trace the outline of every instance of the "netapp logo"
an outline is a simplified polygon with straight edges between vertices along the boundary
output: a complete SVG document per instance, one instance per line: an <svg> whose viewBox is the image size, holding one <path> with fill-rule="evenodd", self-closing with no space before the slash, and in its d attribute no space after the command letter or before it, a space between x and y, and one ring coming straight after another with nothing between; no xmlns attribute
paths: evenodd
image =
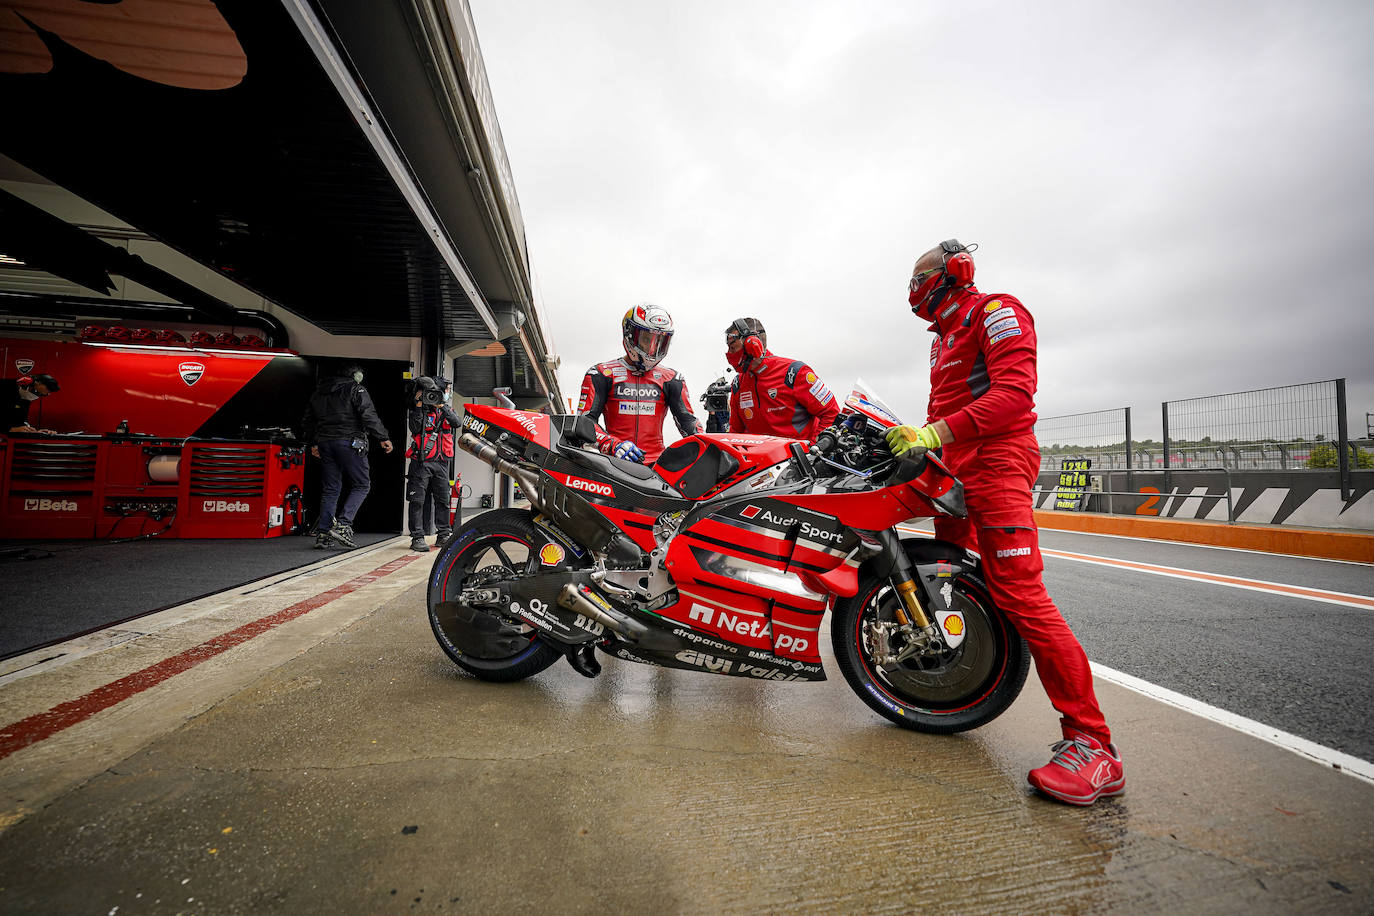
<svg viewBox="0 0 1374 916"><path fill-rule="evenodd" d="M78 510L78 503L68 500L53 500L45 498L41 499L24 499L24 511L74 512Z"/></svg>
<svg viewBox="0 0 1374 916"><path fill-rule="evenodd" d="M573 489L585 491L593 494L614 498L614 493L613 488L607 484L587 480L580 478L570 476L568 479L568 486Z"/></svg>
<svg viewBox="0 0 1374 916"><path fill-rule="evenodd" d="M211 500L204 500L202 506L202 511L221 513L225 512L234 513L241 513L250 511L250 506L247 502L237 501Z"/></svg>

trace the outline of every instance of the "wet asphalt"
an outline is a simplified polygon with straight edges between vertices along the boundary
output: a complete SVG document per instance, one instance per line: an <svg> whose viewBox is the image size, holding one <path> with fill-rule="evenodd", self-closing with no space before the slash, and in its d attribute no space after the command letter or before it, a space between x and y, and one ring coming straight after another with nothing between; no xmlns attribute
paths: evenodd
<svg viewBox="0 0 1374 916"><path fill-rule="evenodd" d="M839 678L819 684L774 684L605 661L601 677L587 681L562 663L518 685L484 684L455 669L433 642L423 611L427 557L406 565L0 760L0 913L773 912L905 912L936 906L961 913L1062 912L1367 913L1374 909L1374 785L1100 680L1097 687L1127 764L1127 793L1084 810L1037 798L1024 783L1025 771L1047 759L1057 720L1034 679L1008 714L976 732L943 738L904 731L871 714ZM324 570L211 599L23 674L0 669L0 720L29 720L226 631L333 590L406 553L397 542Z"/></svg>

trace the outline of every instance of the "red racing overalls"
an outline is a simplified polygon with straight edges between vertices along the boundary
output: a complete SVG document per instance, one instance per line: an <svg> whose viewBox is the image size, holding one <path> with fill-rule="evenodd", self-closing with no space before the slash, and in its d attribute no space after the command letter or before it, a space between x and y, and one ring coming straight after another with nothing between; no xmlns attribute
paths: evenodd
<svg viewBox="0 0 1374 916"><path fill-rule="evenodd" d="M825 384L807 364L798 360L786 360L767 351L735 379L730 396L730 432L777 436L814 442L820 432L832 425L840 410L840 404Z"/></svg>
<svg viewBox="0 0 1374 916"><path fill-rule="evenodd" d="M688 436L698 431L699 424L691 408L685 379L673 369L658 366L639 374L621 358L594 365L586 374L582 383L578 412L589 415L596 422L604 413L604 428L597 431L598 449L609 455L620 441L628 440L644 451L643 464L652 465L664 450L663 425L666 414L671 412L681 435Z"/></svg>
<svg viewBox="0 0 1374 916"><path fill-rule="evenodd" d="M1061 726L1078 729L1107 744L1112 740L1096 698L1087 655L1046 591L1031 492L1040 467L1040 450L1034 435L1037 343L1032 316L1016 298L1003 294L983 295L970 286L943 303L930 328L937 334L930 355L931 387L927 421L945 420L955 440L943 446L943 459L964 484L968 518L935 518L936 536L980 553L990 594L1027 642L1050 703L1061 713Z"/></svg>

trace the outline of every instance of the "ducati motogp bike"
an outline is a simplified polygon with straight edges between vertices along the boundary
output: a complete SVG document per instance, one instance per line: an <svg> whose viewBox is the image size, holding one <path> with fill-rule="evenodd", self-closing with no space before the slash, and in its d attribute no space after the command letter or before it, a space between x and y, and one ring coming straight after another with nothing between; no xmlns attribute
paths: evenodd
<svg viewBox="0 0 1374 916"><path fill-rule="evenodd" d="M951 543L925 537L902 538L896 526L911 519L965 515L962 486L933 453L893 457L882 434L898 420L881 401L857 387L836 422L810 449L802 440L734 434L696 434L675 443L650 468L599 453L591 419L467 404L460 446L515 481L532 508L490 509L460 528L435 559L428 584L428 617L438 642L452 662L484 681L515 681L535 674L564 658L585 677L600 673L596 650L623 661L773 681L821 681L826 677L819 646L825 613L829 612L832 655L848 685L874 712L902 726L934 734L963 731L989 722L1009 707L1022 688L1029 666L1029 649L988 593L977 556Z"/></svg>

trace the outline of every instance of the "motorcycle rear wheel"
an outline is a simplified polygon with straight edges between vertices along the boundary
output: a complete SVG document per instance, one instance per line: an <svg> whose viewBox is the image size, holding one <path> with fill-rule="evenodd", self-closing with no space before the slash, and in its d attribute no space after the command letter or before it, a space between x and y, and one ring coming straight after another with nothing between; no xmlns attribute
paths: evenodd
<svg viewBox="0 0 1374 916"><path fill-rule="evenodd" d="M528 510L500 509L483 513L459 529L435 559L428 585L428 614L432 630L441 648L454 663L480 679L496 682L512 682L537 674L563 657L563 653L539 639L535 630L527 625L502 622L500 632L514 651L496 658L478 656L460 649L461 636L453 631L463 623L447 617L436 608L440 602L451 601L481 573L498 574L502 568L515 572L532 571L540 566L539 550L552 539L535 524Z"/></svg>
<svg viewBox="0 0 1374 916"><path fill-rule="evenodd" d="M832 619L832 643L838 665L851 688L871 709L904 728L945 735L985 725L1006 710L1020 693L1029 669L1030 657L1028 646L992 601L982 580L965 572L953 579L952 605L963 613L967 634L960 646L935 659L902 661L892 672L875 665L865 623L894 621L899 597L887 579L869 574L861 577L857 594L836 603Z"/></svg>

